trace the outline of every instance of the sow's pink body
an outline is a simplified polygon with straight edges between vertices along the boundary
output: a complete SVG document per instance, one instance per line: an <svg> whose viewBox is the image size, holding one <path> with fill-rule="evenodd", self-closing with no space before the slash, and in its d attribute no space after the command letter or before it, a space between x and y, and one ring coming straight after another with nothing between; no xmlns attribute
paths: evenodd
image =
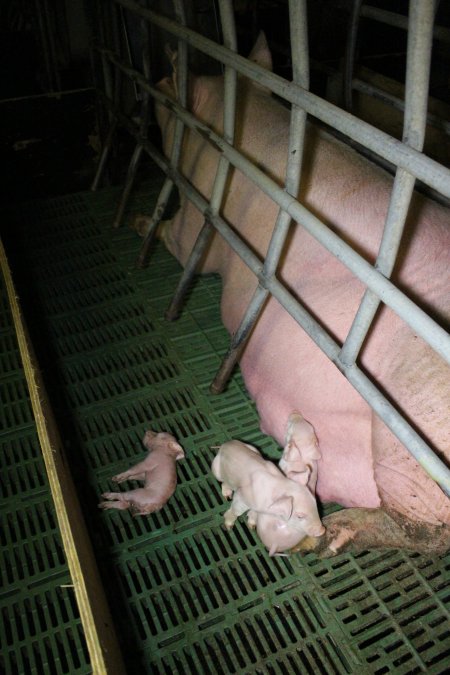
<svg viewBox="0 0 450 675"><path fill-rule="evenodd" d="M297 410L312 425L320 444L316 493L322 501L334 501L351 508L326 517L327 534L323 538L331 553L350 547L401 546L433 552L450 547L450 501L341 374L274 298L267 304L241 359L241 368L248 391L256 403L263 431L273 436L282 446L290 414ZM393 181L386 173L314 125L308 125L299 200L371 263L376 260ZM359 363L446 462L450 459L449 405L450 397L450 368L386 306L381 309L360 354ZM314 240L299 223L292 226L278 275L337 341L345 340L365 288L345 267ZM393 278L401 288L441 322L448 320L450 305L450 217L447 209L415 194L409 211L408 220ZM284 181L289 129L289 111L262 88L240 77L237 99L235 146L281 185ZM237 170L231 171L221 213L260 256L265 255L279 208ZM218 234L214 234L200 271L220 273L223 283L221 306L223 322L230 333L235 332L258 282ZM186 130L180 166L183 173L205 197L210 197L219 155L199 134ZM203 216L181 195L181 206L173 220L164 224L161 235L169 249L184 265L203 223ZM189 106L195 115L217 132L222 132L223 82L221 77L191 77ZM170 155L175 117L159 104L156 112L162 132L165 154ZM250 58L270 68L270 57L265 40L259 39ZM176 98L172 78L166 78L157 85L169 98Z"/></svg>

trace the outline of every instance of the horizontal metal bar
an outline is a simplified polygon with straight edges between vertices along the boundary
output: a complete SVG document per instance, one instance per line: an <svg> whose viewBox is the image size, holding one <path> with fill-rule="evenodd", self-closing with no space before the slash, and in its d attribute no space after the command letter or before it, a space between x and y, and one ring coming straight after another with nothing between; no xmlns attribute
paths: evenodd
<svg viewBox="0 0 450 675"><path fill-rule="evenodd" d="M131 0L114 0L115 2L140 15L177 37L184 39L192 46L225 64L234 67L240 73L271 89L274 93L288 101L301 107L308 113L373 151L399 167L406 169L426 184L450 198L450 170L378 129L348 113L295 84L290 82L207 38L202 36L194 31L150 10L144 9Z"/></svg>
<svg viewBox="0 0 450 675"><path fill-rule="evenodd" d="M361 9L361 15L363 16L391 26L400 28L406 30L408 29L408 17L400 14L365 4ZM450 29L443 26L434 26L433 33L433 37L437 40L446 42L450 42ZM430 0L415 0L421 2L427 2Z"/></svg>
<svg viewBox="0 0 450 675"><path fill-rule="evenodd" d="M358 78L354 78L352 82L353 89L363 94L370 96L379 100L402 112L405 110L404 101L394 95L364 81ZM443 119L432 113L427 113L427 124L434 127L448 135L450 135L450 122Z"/></svg>

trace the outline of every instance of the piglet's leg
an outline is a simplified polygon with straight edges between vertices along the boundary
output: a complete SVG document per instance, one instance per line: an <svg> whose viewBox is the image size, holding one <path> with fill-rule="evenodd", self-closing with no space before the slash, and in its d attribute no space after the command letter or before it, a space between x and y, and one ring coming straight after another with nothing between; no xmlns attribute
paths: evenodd
<svg viewBox="0 0 450 675"><path fill-rule="evenodd" d="M224 517L224 523L226 528L229 529L233 526L237 518L248 510L248 506L242 499L238 490L234 494L233 500L230 509L225 512Z"/></svg>
<svg viewBox="0 0 450 675"><path fill-rule="evenodd" d="M232 488L225 483L222 483L221 487L222 495L227 499L231 498L233 494L233 492Z"/></svg>
<svg viewBox="0 0 450 675"><path fill-rule="evenodd" d="M127 510L130 505L128 500L124 499L124 497L127 493L108 492L101 495L104 499L110 501L103 501L98 504L98 507L104 510L106 509L110 509Z"/></svg>
<svg viewBox="0 0 450 675"><path fill-rule="evenodd" d="M145 459L124 472L117 475L111 479L115 482L120 483L126 480L145 480L146 476L144 475L151 470L151 455L148 455Z"/></svg>
<svg viewBox="0 0 450 675"><path fill-rule="evenodd" d="M256 527L258 515L256 511L252 510L249 510L247 516L247 524L250 529L254 529Z"/></svg>

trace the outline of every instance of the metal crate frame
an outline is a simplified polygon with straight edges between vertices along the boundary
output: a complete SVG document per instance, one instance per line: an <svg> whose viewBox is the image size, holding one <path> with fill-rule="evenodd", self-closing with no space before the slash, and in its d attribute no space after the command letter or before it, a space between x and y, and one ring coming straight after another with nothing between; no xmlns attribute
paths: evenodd
<svg viewBox="0 0 450 675"><path fill-rule="evenodd" d="M386 304L443 358L450 363L450 336L440 325L389 280L395 263L416 178L446 198L450 198L450 171L421 153L425 131L429 72L433 34L434 2L411 2L408 23L408 48L403 142L398 141L308 91L308 63L305 0L289 1L293 80L289 82L236 54L235 30L231 3L226 0L218 2L225 45L217 44L186 27L184 2L174 1L175 22L130 0L103 0L98 3L99 16L105 22L96 51L101 60L103 80L99 85L111 115L110 129L93 186L97 187L106 162L117 125L121 124L137 139L115 224L120 224L141 154L145 150L163 170L167 176L153 213L151 227L139 257L140 264L144 264L155 232L175 184L205 216L204 225L195 244L167 314L168 318L175 318L214 227L257 277L259 284L211 388L214 393L222 391L269 294L273 295L331 360L446 494L450 495L450 471L426 442L358 366L357 359L380 303ZM296 200L301 173L301 159L306 114L310 114L393 164L396 170L389 207L377 260L373 266ZM291 220L300 222L306 230L366 285L366 291L344 343L340 345L327 333L276 278L277 265ZM236 72L262 84L291 104L290 149L286 180L284 190L233 148ZM219 215L227 173L230 165L240 170L280 207L266 259L261 261ZM143 55L143 75L120 57L120 11L125 10L141 18L144 27L151 23L176 37L178 41L178 103L169 100L148 83L150 67L147 49ZM224 63L224 135L220 137L186 111L187 44ZM178 167L184 126L202 133L221 153L210 201L205 200L180 173ZM169 107L176 116L175 138L170 159L164 158L146 139L149 96ZM120 89L123 76L140 86L144 104L139 128L120 111Z"/></svg>

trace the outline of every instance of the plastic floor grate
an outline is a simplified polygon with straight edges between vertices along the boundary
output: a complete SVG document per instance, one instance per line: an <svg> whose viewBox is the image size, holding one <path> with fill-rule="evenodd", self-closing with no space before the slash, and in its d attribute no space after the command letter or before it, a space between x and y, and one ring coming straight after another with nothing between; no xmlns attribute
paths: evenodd
<svg viewBox="0 0 450 675"><path fill-rule="evenodd" d="M0 274L0 351L1 357L0 398L0 606L1 610L0 651L0 672L6 674L77 673L92 673L81 623L67 566L35 425L6 291Z"/></svg>
<svg viewBox="0 0 450 675"><path fill-rule="evenodd" d="M178 264L158 244L146 271L134 267L141 241L128 228L110 229L117 190L104 190L96 194L84 193L22 206L15 213L24 261L32 284L33 324L46 344L37 344L39 360L52 374L51 393L73 463L77 481L129 673L275 673L398 674L447 672L450 659L450 555L436 560L400 551L362 553L322 561L314 555L270 558L243 520L229 533L221 526L226 505L210 469L214 446L233 436L257 445L268 457L278 456L274 442L259 432L258 419L238 371L223 396L211 397L207 390L229 340L220 322L220 280L213 276L198 278L179 321L167 324L162 317L181 273ZM67 575L46 496L42 468L29 447L33 430L11 336L7 332L2 360L12 369L2 388L5 404L0 422L9 430L18 423L23 431L3 453L10 470L2 494L8 508L2 537L9 550L2 568L7 599L3 630L10 653L21 654L21 644L41 634L40 649L59 658L55 673L79 672L69 659L81 654L75 629L69 647L62 648L63 627L68 620L78 627L66 589L55 591L54 577ZM186 449L186 459L178 464L179 483L175 495L160 512L139 519L120 511L101 512L95 507L101 492L114 488L110 477L146 455L140 441L146 428L171 431ZM19 603L31 603L49 574L53 576L39 610L32 611L34 622L22 623ZM150 211L159 180L135 196L132 209ZM6 672L53 672L40 669L29 653L24 671L8 662ZM16 600L11 590L15 583L26 583L34 589Z"/></svg>

